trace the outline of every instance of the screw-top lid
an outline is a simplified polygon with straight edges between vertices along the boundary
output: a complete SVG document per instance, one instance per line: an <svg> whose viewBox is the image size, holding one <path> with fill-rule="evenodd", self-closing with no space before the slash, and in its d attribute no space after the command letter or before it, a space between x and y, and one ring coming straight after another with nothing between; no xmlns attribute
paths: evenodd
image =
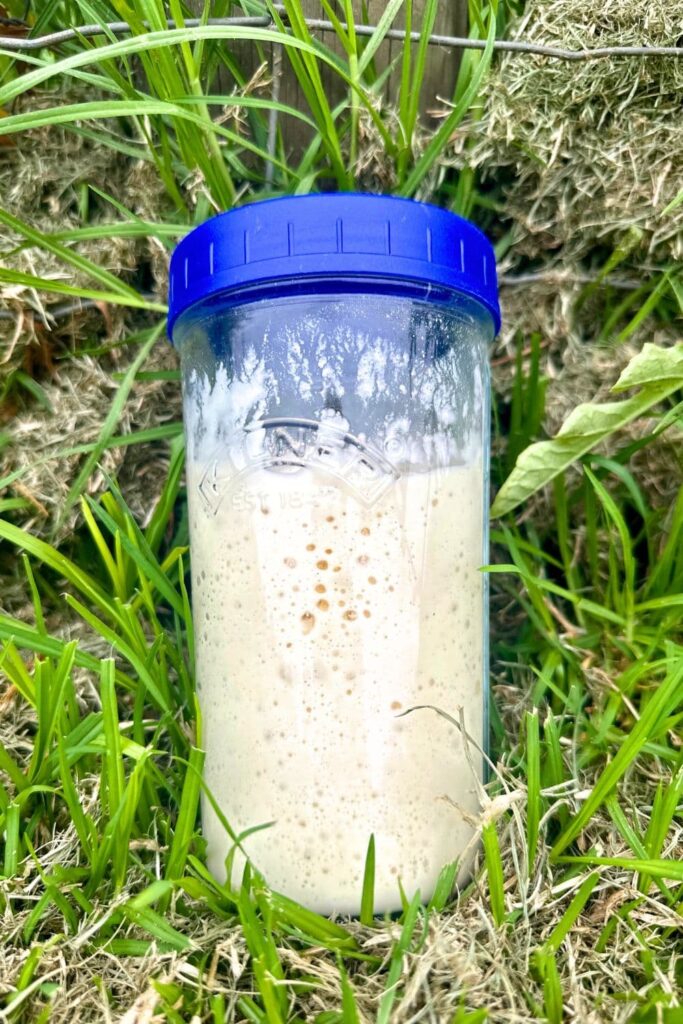
<svg viewBox="0 0 683 1024"><path fill-rule="evenodd" d="M168 329L171 335L176 319L191 306L221 294L228 295L248 286L250 300L258 296L259 287L272 296L272 286L285 279L361 276L445 287L475 299L489 312L498 332L500 319L494 250L486 237L469 221L435 206L395 197L355 193L333 193L289 197L253 203L215 216L189 233L177 246L171 259Z"/></svg>

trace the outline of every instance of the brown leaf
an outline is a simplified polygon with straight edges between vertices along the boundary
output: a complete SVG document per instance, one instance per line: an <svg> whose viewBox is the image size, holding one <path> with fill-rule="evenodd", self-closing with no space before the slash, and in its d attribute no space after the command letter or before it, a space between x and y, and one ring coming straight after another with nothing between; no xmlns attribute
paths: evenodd
<svg viewBox="0 0 683 1024"><path fill-rule="evenodd" d="M22 20L11 16L5 5L0 4L0 34L7 37L18 38L26 38L30 30L30 26Z"/></svg>
<svg viewBox="0 0 683 1024"><path fill-rule="evenodd" d="M51 335L40 321L35 320L33 324L35 344L27 345L24 351L22 359L22 370L37 381L47 376L51 378L55 373L55 366L53 358L54 344Z"/></svg>

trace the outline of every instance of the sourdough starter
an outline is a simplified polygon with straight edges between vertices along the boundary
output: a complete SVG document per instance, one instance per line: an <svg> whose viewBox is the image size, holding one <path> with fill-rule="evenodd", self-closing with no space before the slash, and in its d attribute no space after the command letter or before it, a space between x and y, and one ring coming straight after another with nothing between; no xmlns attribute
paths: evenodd
<svg viewBox="0 0 683 1024"><path fill-rule="evenodd" d="M483 759L471 743L469 764L461 731L431 710L406 711L417 705L435 705L456 718L463 706L467 732L481 745L483 730L483 577L480 571L483 549L483 477L481 464L402 475L370 508L316 468L254 469L211 511L203 507L197 491L203 467L190 463L192 566L198 688L203 717L203 746L209 751L204 778L235 833L270 822L271 826L246 837L244 849L271 887L323 913L358 913L368 838L374 833L376 845L375 907L379 911L400 908L398 879L410 897L416 889L428 900L442 866L461 856L472 836L471 816L478 812L477 778ZM211 871L225 880L225 858L233 844L206 800L203 817ZM233 882L238 885L244 858L236 857Z"/></svg>

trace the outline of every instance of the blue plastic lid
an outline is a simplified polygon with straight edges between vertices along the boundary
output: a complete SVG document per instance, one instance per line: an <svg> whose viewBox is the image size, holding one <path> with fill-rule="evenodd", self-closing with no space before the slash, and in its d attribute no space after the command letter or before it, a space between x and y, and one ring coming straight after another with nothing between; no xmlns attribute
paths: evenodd
<svg viewBox="0 0 683 1024"><path fill-rule="evenodd" d="M359 276L398 280L448 288L476 300L489 312L498 332L500 319L494 250L486 237L469 221L435 206L396 197L355 193L332 193L289 197L253 203L215 216L189 233L177 246L171 259L168 328L170 336L177 318L194 304L248 287L250 300L258 297L259 285L272 296L272 286L283 279Z"/></svg>

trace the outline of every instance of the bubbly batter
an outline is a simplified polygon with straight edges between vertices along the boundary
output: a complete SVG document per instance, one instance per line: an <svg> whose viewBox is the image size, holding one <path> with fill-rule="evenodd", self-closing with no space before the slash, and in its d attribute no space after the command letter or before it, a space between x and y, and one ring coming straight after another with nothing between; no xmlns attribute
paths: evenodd
<svg viewBox="0 0 683 1024"><path fill-rule="evenodd" d="M483 476L481 464L403 475L369 508L337 481L315 468L258 468L246 474L213 511L206 509L196 491L204 468L190 462L191 540L197 676L202 711L207 783L235 833L272 821L271 827L246 837L244 849L272 887L322 913L358 913L366 852L371 832L376 842L375 906L378 911L400 908L398 879L410 896L418 887L424 899L430 898L441 868L461 855L474 831L462 813L477 814L476 784L459 730L429 709L401 715L415 705L433 704L457 718L462 705L468 733L481 745L483 730L483 574ZM232 844L207 801L202 813L211 871L224 880L224 862ZM244 859L237 855L232 882L238 885ZM471 746L471 761L479 770L482 755Z"/></svg>

